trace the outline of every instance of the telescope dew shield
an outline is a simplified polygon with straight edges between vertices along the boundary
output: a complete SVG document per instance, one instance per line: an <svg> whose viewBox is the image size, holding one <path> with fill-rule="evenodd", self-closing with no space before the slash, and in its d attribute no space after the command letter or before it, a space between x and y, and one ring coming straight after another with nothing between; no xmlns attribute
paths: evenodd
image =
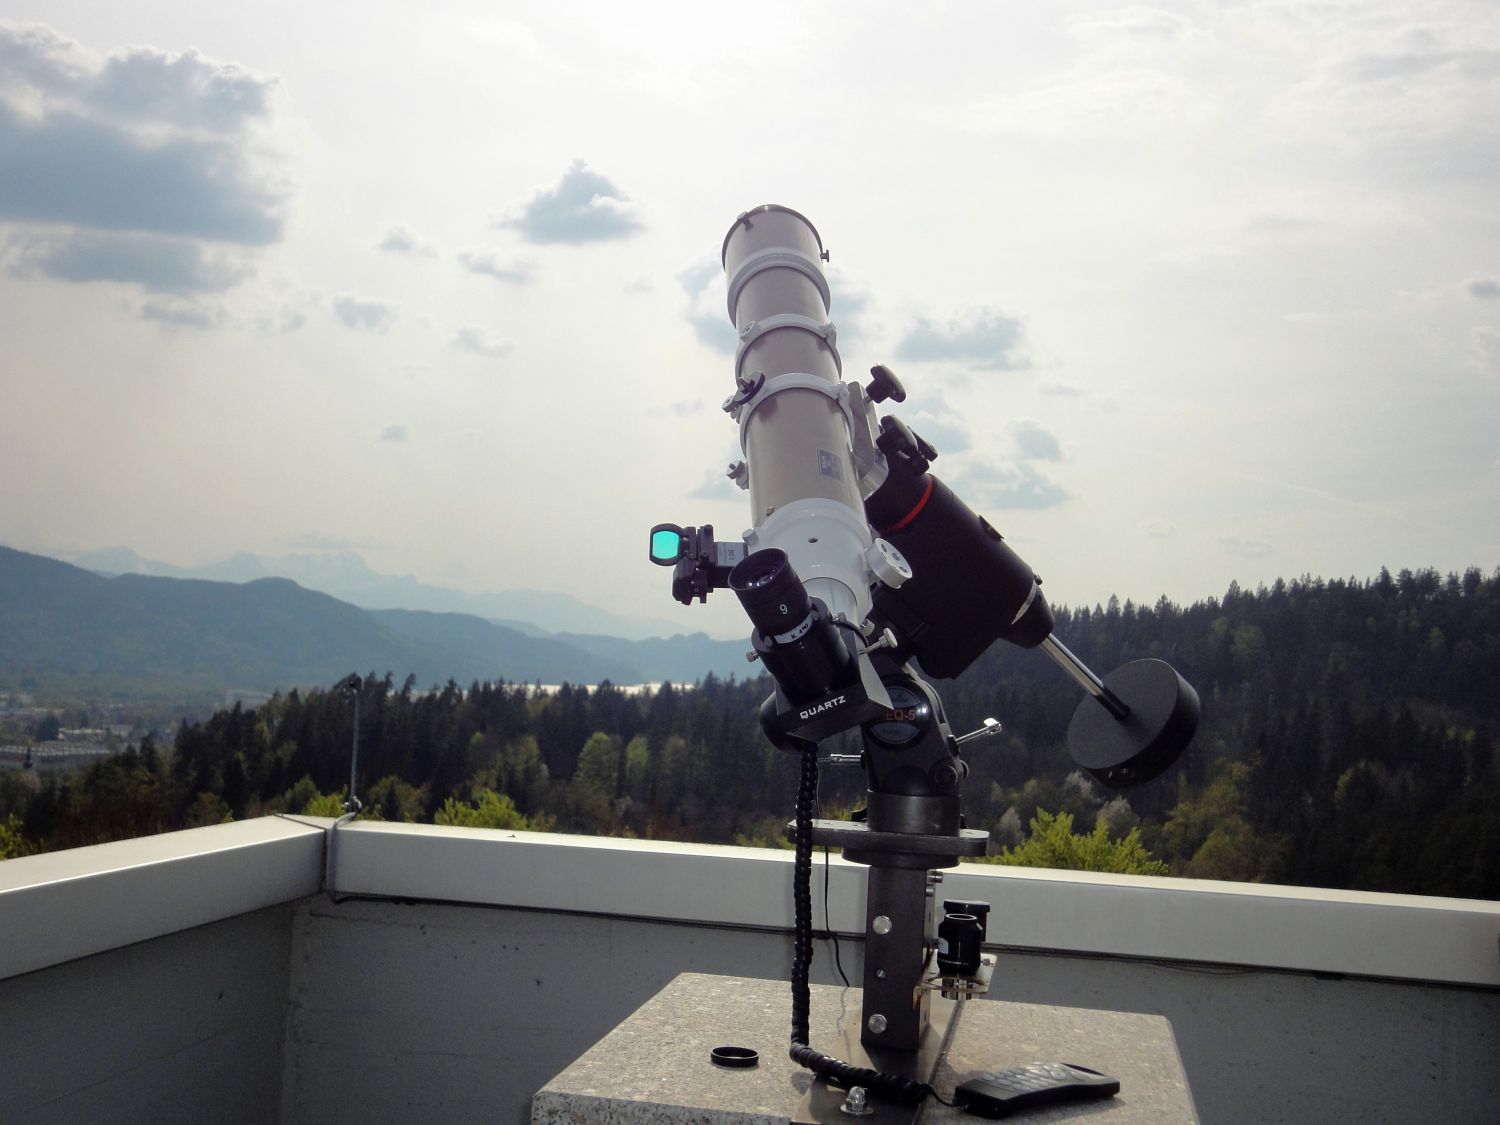
<svg viewBox="0 0 1500 1125"><path fill-rule="evenodd" d="M764 205L740 215L725 237L721 257L728 281L728 312L740 339L734 374L744 400L736 412L749 479L755 548L774 547L785 551L811 594L823 601L831 612L859 625L869 614L865 551L871 543L851 452L848 422L839 401L841 370L834 329L829 320L830 294L821 266L825 253L815 227L800 213L778 205Z"/></svg>

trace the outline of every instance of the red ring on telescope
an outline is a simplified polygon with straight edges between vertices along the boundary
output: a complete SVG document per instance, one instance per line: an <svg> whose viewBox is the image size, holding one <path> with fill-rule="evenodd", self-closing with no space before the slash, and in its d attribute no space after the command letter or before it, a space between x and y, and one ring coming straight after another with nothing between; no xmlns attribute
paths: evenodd
<svg viewBox="0 0 1500 1125"><path fill-rule="evenodd" d="M883 536L901 531L913 522L925 507L934 492L934 478L929 476L926 482L926 486L920 498L908 513L894 524L880 530L879 534Z"/></svg>

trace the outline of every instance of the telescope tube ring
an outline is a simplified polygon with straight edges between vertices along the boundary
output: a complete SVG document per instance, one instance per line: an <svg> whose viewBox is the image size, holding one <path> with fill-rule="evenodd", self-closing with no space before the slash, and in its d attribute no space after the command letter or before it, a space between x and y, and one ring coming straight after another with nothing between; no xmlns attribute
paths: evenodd
<svg viewBox="0 0 1500 1125"><path fill-rule="evenodd" d="M797 389L814 391L832 399L840 408L852 433L855 427L855 418L848 399L849 392L847 384L830 382L825 378L807 373L791 372L764 381L751 397L739 403L726 404L726 411L739 423L741 450L745 449L746 430L755 410L768 398L783 391Z"/></svg>
<svg viewBox="0 0 1500 1125"><path fill-rule="evenodd" d="M812 281L819 291L826 309L831 303L831 294L827 281L820 268L801 251L784 247L768 247L747 256L741 263L728 282L728 310L731 323L737 323L737 301L745 286L756 274L771 268L789 268L802 273Z"/></svg>
<svg viewBox="0 0 1500 1125"><path fill-rule="evenodd" d="M837 331L833 321L818 321L798 314L783 313L773 315L748 323L740 332L734 367L736 379L740 377L745 356L754 343L761 337L772 331L788 327L799 328L812 333L824 341L831 353L840 377L842 373L842 361L837 346Z"/></svg>

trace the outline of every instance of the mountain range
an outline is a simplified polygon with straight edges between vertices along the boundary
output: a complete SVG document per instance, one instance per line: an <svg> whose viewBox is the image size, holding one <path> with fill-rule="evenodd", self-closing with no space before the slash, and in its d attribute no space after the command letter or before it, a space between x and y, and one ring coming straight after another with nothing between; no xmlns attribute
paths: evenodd
<svg viewBox="0 0 1500 1125"><path fill-rule="evenodd" d="M237 582L126 573L107 575L47 557L0 547L0 688L112 698L221 695L228 689L263 691L332 683L351 672L391 673L398 683L411 674L422 687L447 681L498 680L555 683L694 681L711 671L720 675L745 674L744 642L716 641L702 634L639 641L596 634L547 635L533 626L528 631L471 614L405 608L365 609L279 576Z"/></svg>
<svg viewBox="0 0 1500 1125"><path fill-rule="evenodd" d="M672 636L681 626L667 620L621 615L560 592L529 589L517 589L474 593L422 583L410 575L394 576L374 572L359 554L349 551L292 554L272 557L242 552L200 567L182 567L142 557L128 547L115 547L75 554L67 560L82 568L109 576L128 574L245 583L264 578L287 578L310 590L319 591L359 607L369 609L399 609L468 614L498 622L524 633L543 635L562 632L601 634L634 640Z"/></svg>

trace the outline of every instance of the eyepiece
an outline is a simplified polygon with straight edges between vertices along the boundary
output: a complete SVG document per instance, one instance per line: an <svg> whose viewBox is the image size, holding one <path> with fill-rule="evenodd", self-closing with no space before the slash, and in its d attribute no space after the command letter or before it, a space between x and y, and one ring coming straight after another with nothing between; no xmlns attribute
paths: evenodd
<svg viewBox="0 0 1500 1125"><path fill-rule="evenodd" d="M729 575L729 585L740 601L755 628L769 637L783 636L793 631L806 620L812 610L808 594L785 552L775 547L753 552L736 565Z"/></svg>
<svg viewBox="0 0 1500 1125"><path fill-rule="evenodd" d="M859 673L852 649L846 645L841 630L833 623L823 602L811 598L784 551L772 547L751 553L729 572L728 583L739 599L756 631L751 640L755 651L786 697L797 705L823 697L838 687L858 681Z"/></svg>

